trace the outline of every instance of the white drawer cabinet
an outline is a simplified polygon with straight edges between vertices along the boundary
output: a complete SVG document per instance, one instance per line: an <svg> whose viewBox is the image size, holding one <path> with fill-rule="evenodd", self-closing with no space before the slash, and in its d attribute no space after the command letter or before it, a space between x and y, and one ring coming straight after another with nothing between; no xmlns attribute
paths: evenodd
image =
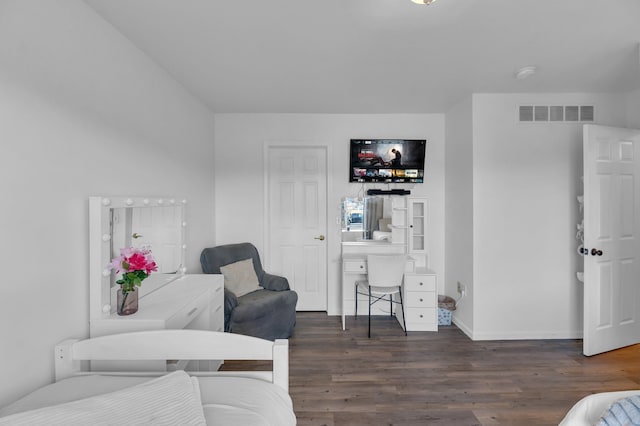
<svg viewBox="0 0 640 426"><path fill-rule="evenodd" d="M437 285L435 273L425 268L416 268L414 272L409 272L405 273L402 295L406 325L407 331L438 331L437 308ZM402 315L402 311L397 306L396 314L401 325L403 324Z"/></svg>

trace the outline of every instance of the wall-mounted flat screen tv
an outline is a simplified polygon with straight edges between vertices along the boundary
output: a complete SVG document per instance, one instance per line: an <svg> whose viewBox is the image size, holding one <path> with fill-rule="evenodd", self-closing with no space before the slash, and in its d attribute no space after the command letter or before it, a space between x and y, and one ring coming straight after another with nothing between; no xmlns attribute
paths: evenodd
<svg viewBox="0 0 640 426"><path fill-rule="evenodd" d="M424 179L426 140L402 139L350 139L350 182L415 183L422 183Z"/></svg>

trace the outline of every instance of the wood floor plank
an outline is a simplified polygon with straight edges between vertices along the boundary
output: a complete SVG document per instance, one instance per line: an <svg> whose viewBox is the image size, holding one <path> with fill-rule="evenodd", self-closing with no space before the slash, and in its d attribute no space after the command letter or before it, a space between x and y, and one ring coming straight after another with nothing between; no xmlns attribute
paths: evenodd
<svg viewBox="0 0 640 426"><path fill-rule="evenodd" d="M472 341L455 326L441 327L439 332L411 332L406 337L395 319L380 316L372 319L372 339L367 339L367 317L347 318L348 330L342 331L340 319L323 313L299 312L294 334L290 340L290 390L299 426L420 425L488 426L499 425L556 425L576 401L591 393L640 388L640 345L634 346L592 357L582 356L582 340ZM259 363L225 363L223 369L260 368Z"/></svg>

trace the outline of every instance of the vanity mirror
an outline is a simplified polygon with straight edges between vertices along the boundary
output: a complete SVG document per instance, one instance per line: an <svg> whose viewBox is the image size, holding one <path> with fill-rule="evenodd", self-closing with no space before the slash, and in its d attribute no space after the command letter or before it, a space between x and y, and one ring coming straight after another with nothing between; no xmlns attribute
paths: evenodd
<svg viewBox="0 0 640 426"><path fill-rule="evenodd" d="M343 198L341 207L342 241L377 240L381 236L386 239L390 238L390 227L392 211L392 199L388 197L367 196L363 198Z"/></svg>
<svg viewBox="0 0 640 426"><path fill-rule="evenodd" d="M90 319L106 318L115 311L115 305L117 286L115 282L119 277L108 267L112 259L118 256L121 248L146 246L150 246L159 270L148 277L139 289L141 298L171 282L185 273L184 261L186 247L184 242L185 226L185 210L186 200L168 197L90 197Z"/></svg>

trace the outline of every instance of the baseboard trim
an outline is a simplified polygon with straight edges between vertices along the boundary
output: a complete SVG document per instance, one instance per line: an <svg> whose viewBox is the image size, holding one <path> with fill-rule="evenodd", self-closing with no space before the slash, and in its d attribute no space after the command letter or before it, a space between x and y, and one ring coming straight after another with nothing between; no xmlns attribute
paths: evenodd
<svg viewBox="0 0 640 426"><path fill-rule="evenodd" d="M506 333L502 332L475 332L460 319L454 316L453 315L452 321L460 330L472 340L476 341L501 340L526 340L579 339L583 339L583 330L557 331L540 330L532 331L514 331Z"/></svg>

